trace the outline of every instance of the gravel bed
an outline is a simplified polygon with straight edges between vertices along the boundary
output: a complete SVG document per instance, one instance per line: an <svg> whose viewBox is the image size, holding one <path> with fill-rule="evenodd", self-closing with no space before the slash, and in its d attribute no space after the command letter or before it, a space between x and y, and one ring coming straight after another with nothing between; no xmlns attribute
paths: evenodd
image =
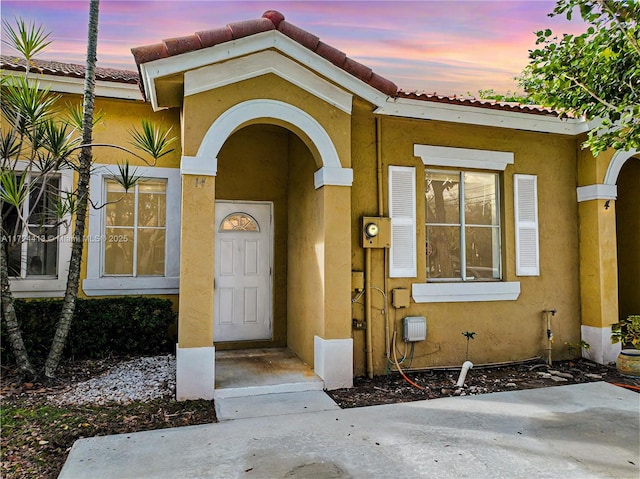
<svg viewBox="0 0 640 479"><path fill-rule="evenodd" d="M64 390L48 396L49 402L59 405L78 405L89 404L102 405L110 403L127 404L134 401L141 401L145 402L164 397L171 397L175 396L176 372L176 364L175 357L171 355L138 358L124 362L113 367L101 376L73 384Z"/></svg>

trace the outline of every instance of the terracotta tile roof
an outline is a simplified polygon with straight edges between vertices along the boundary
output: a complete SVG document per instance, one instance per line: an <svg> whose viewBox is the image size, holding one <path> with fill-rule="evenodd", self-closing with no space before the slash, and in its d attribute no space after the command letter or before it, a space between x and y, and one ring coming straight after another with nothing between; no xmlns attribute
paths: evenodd
<svg viewBox="0 0 640 479"><path fill-rule="evenodd" d="M407 92L401 90L397 92L396 97L424 101L482 108L532 114L543 115L561 116L566 117L567 115L546 107L535 105L524 104L515 102L499 102L494 100L480 99L472 97L443 96L436 93L430 94L429 93Z"/></svg>
<svg viewBox="0 0 640 479"><path fill-rule="evenodd" d="M391 81L375 73L368 67L350 58L343 52L323 42L316 36L286 21L284 15L278 11L270 10L264 13L260 19L232 23L220 28L198 32L189 36L166 39L160 43L135 48L131 50L139 69L140 64L205 48L270 30L277 30L328 61L390 97L411 99L425 101L533 114L558 116L557 112L547 108L536 106L452 96L441 96L434 94L403 92Z"/></svg>
<svg viewBox="0 0 640 479"><path fill-rule="evenodd" d="M137 65L209 47L233 40L272 30L277 30L303 46L376 89L389 96L396 96L398 88L393 82L376 74L368 67L346 56L346 54L320 41L318 37L286 21L281 13L270 9L262 15L260 19L231 23L221 28L198 32L189 36L167 39L157 44L139 47L131 50Z"/></svg>
<svg viewBox="0 0 640 479"><path fill-rule="evenodd" d="M269 10L260 19L231 23L221 28L197 32L190 36L166 39L160 43L131 49L137 65L155 60L205 48L270 30L277 30L328 61L390 97L489 109L540 115L567 116L551 109L539 106L462 97L402 91L391 81L375 73L368 67L350 58L343 52L323 42L316 36L288 22L280 12ZM80 78L84 78L85 66L52 61L34 60L34 68L44 74ZM97 80L135 84L139 83L138 72L105 68L97 68L96 75ZM0 69L24 71L25 61L21 59L0 54Z"/></svg>
<svg viewBox="0 0 640 479"><path fill-rule="evenodd" d="M36 59L32 61L30 69L32 72L41 74L85 79L85 66L81 65L41 60ZM97 67L96 70L96 79L98 80L121 83L138 84L139 78L137 72L133 71ZM22 58L9 56L7 55L0 55L0 69L15 71L25 71L26 61Z"/></svg>

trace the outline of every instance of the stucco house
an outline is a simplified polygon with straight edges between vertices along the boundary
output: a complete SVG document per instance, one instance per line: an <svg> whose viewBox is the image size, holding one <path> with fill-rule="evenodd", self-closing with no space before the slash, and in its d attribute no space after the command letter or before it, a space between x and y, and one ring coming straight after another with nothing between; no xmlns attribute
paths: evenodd
<svg viewBox="0 0 640 479"><path fill-rule="evenodd" d="M609 151L595 158L580 146L591 126L581 118L561 118L556 112L539 107L407 92L312 34L286 21L281 13L269 10L260 18L132 49L139 73L102 69L98 73L97 105L105 114L105 127L96 131L96 140L120 138L141 116L170 127L179 137L178 150L151 167L140 164L138 172L145 178L120 208L145 208L131 224L117 207L90 212L88 239L81 289L86 297L122 295L166 295L176 302L179 313L177 356L177 398L212 398L215 390L215 350L286 347L312 367L328 389L351 386L354 375L384 374L392 365L392 348L411 351L413 368L458 365L465 359L465 331L474 331L473 360L477 363L514 361L543 355L547 342L545 311L553 311L554 357L567 357L567 343L589 342L591 359L603 363L615 360L619 346L610 344L610 325L623 316L640 311L640 151ZM11 284L16 295L30 297L62 295L70 243L60 242L47 274L31 275L25 270ZM53 62L38 62L37 78L77 102L82 89L82 68ZM96 171L91 182L91 197L102 200L122 193L111 179L121 152L96 150ZM24 70L17 60L2 56L2 70ZM60 179L61 188L74 179L65 174ZM117 237L137 238L123 246Z"/></svg>

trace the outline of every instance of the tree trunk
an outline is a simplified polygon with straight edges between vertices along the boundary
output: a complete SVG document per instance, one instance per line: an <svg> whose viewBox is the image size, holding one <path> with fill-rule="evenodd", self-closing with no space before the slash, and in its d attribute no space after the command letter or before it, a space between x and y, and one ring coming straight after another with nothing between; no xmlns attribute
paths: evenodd
<svg viewBox="0 0 640 479"><path fill-rule="evenodd" d="M82 148L79 159L77 192L78 198L76 217L69 270L64 300L54 339L45 366L45 375L48 379L53 377L60 361L70 328L75 309L77 299L84 242L84 236L88 205L89 183L92 164L92 151L90 145ZM88 145L92 144L92 134L95 88L95 76L98 30L99 0L91 0L90 5L86 67L84 90L82 145Z"/></svg>
<svg viewBox="0 0 640 479"><path fill-rule="evenodd" d="M7 241L0 237L0 282L1 314L6 324L10 343L16 362L18 369L22 375L29 379L35 379L36 373L30 362L24 343L21 330L18 323L14 307L13 297L10 288L7 259ZM0 235L4 235L2 214L0 214ZM2 202L0 202L0 212L2 207Z"/></svg>

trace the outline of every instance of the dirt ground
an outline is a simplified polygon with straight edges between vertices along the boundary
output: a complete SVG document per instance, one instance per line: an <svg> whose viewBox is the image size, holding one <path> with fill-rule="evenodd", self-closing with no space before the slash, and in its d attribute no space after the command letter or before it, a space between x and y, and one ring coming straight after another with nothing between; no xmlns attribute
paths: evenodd
<svg viewBox="0 0 640 479"><path fill-rule="evenodd" d="M128 404L57 406L52 404L47 397L77 382L99 376L126 359L114 359L70 362L62 365L56 383L47 385L21 382L13 369L3 366L0 382L1 418L2 431L0 472L3 477L14 479L33 478L56 478L73 443L79 438L217 422L213 401L193 401L177 402L168 397L147 402L135 402ZM370 379L356 377L353 388L333 391L327 393L343 408L358 407L461 395L468 395L598 381L603 381L626 386L636 391L640 390L640 379L621 376L614 367L600 365L584 360L556 362L550 367L541 361L501 367L474 367L467 375L464 388L456 388L459 370L432 370L421 372L406 372L407 377L419 387L410 384L396 372Z"/></svg>
<svg viewBox="0 0 640 479"><path fill-rule="evenodd" d="M625 385L636 392L640 391L640 378L631 378L620 375L614 366L600 365L584 359L556 362L549 366L540 359L522 364L498 367L475 367L468 372L463 389L456 386L460 373L460 369L450 370L431 370L419 372L406 372L406 376L420 388L412 385L396 372L383 376L377 376L372 379L364 378L355 378L353 388L327 392L341 408L345 408L457 396L473 395L505 391L537 388L597 381L602 381Z"/></svg>

